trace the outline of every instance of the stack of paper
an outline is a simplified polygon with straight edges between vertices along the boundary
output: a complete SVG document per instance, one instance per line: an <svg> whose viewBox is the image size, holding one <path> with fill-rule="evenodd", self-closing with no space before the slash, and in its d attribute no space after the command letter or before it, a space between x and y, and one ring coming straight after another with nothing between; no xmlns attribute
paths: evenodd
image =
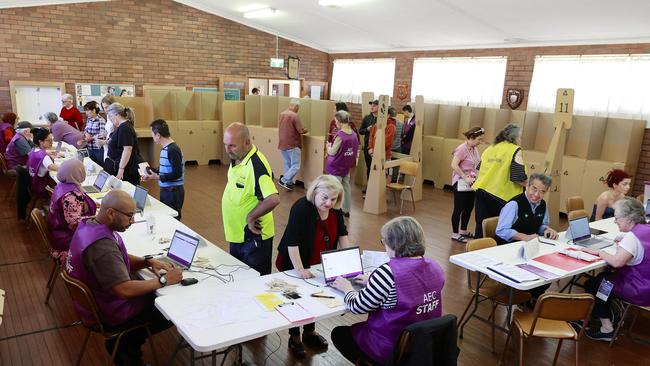
<svg viewBox="0 0 650 366"><path fill-rule="evenodd" d="M533 273L513 265L503 263L494 265L488 267L488 269L502 276L518 283L538 280L540 277Z"/></svg>

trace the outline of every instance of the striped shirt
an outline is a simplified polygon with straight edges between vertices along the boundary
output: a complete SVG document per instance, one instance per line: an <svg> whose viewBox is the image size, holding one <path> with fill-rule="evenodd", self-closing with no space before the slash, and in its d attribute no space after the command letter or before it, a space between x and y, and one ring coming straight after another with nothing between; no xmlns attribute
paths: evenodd
<svg viewBox="0 0 650 366"><path fill-rule="evenodd" d="M103 136L106 134L105 127L106 122L101 116L97 115L98 116L87 118L85 129L84 131L95 138L99 136ZM101 148L94 139L88 143L87 148L90 149L99 149Z"/></svg>
<svg viewBox="0 0 650 366"><path fill-rule="evenodd" d="M180 186L184 184L184 165L183 156L179 146L173 142L161 148L159 164L159 174L160 178L159 183L159 187L167 187Z"/></svg>
<svg viewBox="0 0 650 366"><path fill-rule="evenodd" d="M344 300L349 310L355 314L363 314L382 309L390 309L395 307L397 303L397 298L394 279L390 266L385 263L372 272L365 287L360 291L350 291L345 295Z"/></svg>

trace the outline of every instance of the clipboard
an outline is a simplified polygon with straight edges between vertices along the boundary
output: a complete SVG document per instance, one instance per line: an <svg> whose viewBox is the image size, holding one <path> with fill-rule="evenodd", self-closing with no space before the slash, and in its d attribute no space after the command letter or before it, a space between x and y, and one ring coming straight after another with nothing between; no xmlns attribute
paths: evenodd
<svg viewBox="0 0 650 366"><path fill-rule="evenodd" d="M301 322L307 320L314 319L314 316L311 314L299 304L291 302L287 303L279 304L275 309L281 314L288 320L293 323Z"/></svg>

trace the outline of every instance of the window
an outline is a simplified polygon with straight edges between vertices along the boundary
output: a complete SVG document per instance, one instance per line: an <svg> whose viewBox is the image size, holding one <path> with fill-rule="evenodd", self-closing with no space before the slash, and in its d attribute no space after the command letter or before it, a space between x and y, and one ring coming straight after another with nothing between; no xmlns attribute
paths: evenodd
<svg viewBox="0 0 650 366"><path fill-rule="evenodd" d="M603 55L537 56L535 62L528 100L528 109L536 111L554 111L556 92L558 88L571 88L575 89L574 114L612 116L646 119L650 118L650 92L648 88L650 84L650 55Z"/></svg>
<svg viewBox="0 0 650 366"><path fill-rule="evenodd" d="M395 59L343 59L334 61L333 65L331 99L341 101L355 103L361 103L361 92L374 92L375 96L384 95L392 96L394 87Z"/></svg>
<svg viewBox="0 0 650 366"><path fill-rule="evenodd" d="M413 100L416 95L422 95L427 102L492 107L500 108L502 97L506 71L507 57L454 57L452 58L419 58L414 60L411 96Z"/></svg>

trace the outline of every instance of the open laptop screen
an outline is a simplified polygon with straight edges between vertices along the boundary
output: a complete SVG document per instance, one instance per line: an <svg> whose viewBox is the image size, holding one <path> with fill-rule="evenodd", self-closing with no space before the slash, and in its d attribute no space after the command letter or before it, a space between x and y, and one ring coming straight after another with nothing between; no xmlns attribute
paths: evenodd
<svg viewBox="0 0 650 366"><path fill-rule="evenodd" d="M110 176L106 171L102 170L103 171L100 171L93 185L98 191L102 190L109 176Z"/></svg>
<svg viewBox="0 0 650 366"><path fill-rule="evenodd" d="M148 190L145 188L141 186L136 186L135 189L134 193L133 198L136 204L136 207L141 211L143 211L145 207L147 195L148 195Z"/></svg>
<svg viewBox="0 0 650 366"><path fill-rule="evenodd" d="M343 249L321 252L321 258L325 282L328 283L335 280L338 276L347 278L356 276L363 273L363 269L359 247L352 247Z"/></svg>
<svg viewBox="0 0 650 366"><path fill-rule="evenodd" d="M569 221L569 226L572 238L574 243L578 241L586 239L591 237L591 234L589 226L589 222L587 217L581 217Z"/></svg>
<svg viewBox="0 0 650 366"><path fill-rule="evenodd" d="M199 244L199 238L185 233L178 230L176 230L172 239L167 255L171 259L177 262L182 266L187 268L190 267Z"/></svg>

